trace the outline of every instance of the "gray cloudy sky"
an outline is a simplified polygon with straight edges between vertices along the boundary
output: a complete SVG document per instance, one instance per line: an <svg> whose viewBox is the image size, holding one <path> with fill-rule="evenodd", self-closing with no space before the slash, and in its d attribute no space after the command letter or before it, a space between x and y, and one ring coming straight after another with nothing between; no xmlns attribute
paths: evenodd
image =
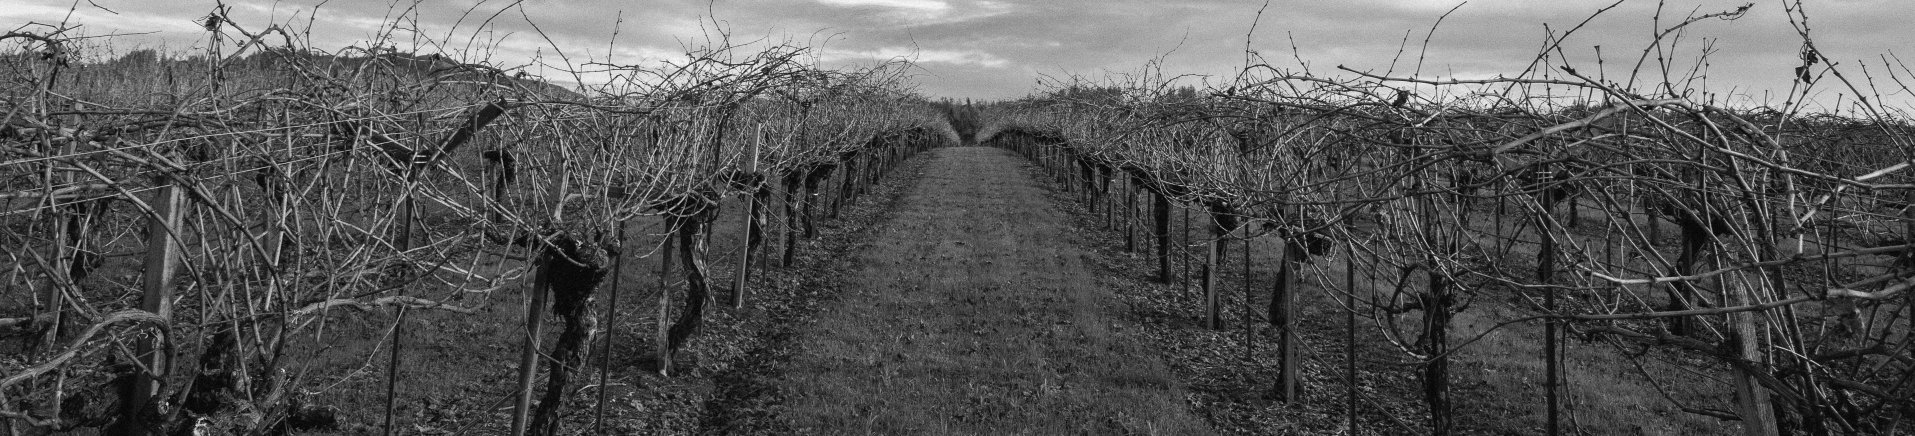
<svg viewBox="0 0 1915 436"><path fill-rule="evenodd" d="M493 59L506 64L523 64L530 54L560 46L574 61L605 58L618 15L625 18L611 56L621 63L638 63L679 52L715 21L737 40L769 38L818 45L827 63L863 62L896 56L916 58L921 92L934 96L989 99L1023 96L1037 88L1039 77L1093 76L1139 71L1146 61L1163 56L1164 73L1207 75L1222 82L1243 65L1245 38L1262 1L1072 0L574 0L433 0L395 3L390 0L227 0L237 21L256 28L267 22L311 23L315 46L333 49L370 38L389 17L408 15L434 40L450 32L461 47L472 34L499 41ZM1459 0L1363 0L1329 1L1271 0L1249 45L1276 66L1297 68L1290 46L1317 73L1332 73L1336 64L1382 72L1408 37L1410 60L1436 19ZM1423 76L1480 78L1519 73L1533 57L1548 28L1565 30L1614 0L1471 0L1446 19L1429 45ZM1706 48L1711 51L1707 84L1714 93L1780 101L1789 86L1801 44L1779 0L1755 0L1747 15L1736 21L1711 20L1691 26L1673 58L1692 61ZM1817 45L1853 77L1865 63L1878 82L1890 82L1882 55L1915 50L1915 11L1908 0L1805 0ZM192 20L213 8L211 1L119 0L80 0L69 21L85 25L87 34L153 32L116 41L117 47L164 44L175 49L191 48L205 39ZM1566 54L1585 73L1595 69L1593 46L1602 45L1608 76L1619 77L1649 43L1657 0L1628 0L1565 43ZM6 0L13 5L0 9L0 21L10 28L31 22L56 23L67 18L72 1ZM1734 9L1749 0L1666 0L1664 24L1689 15ZM1818 99L1832 101L1840 90L1829 80ZM532 31L528 18L551 38L550 43ZM483 29L476 24L506 8Z"/></svg>

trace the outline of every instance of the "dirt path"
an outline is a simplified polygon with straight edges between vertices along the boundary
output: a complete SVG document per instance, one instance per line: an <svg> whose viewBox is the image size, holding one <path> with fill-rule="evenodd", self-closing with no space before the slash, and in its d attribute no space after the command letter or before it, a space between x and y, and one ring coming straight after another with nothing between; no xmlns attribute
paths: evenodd
<svg viewBox="0 0 1915 436"><path fill-rule="evenodd" d="M921 180L859 259L849 290L800 335L797 350L777 384L788 396L780 413L799 434L1208 434L1201 420L1187 413L1182 391L1155 353L1141 346L1134 329L1117 319L1121 312L1086 253L1075 245L1066 218L1027 173L1027 162L1002 149L969 147L935 150Z"/></svg>

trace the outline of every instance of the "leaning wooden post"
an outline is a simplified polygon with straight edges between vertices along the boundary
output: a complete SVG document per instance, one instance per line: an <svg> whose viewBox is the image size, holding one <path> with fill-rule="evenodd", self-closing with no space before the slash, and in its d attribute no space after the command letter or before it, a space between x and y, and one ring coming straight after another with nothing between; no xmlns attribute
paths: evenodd
<svg viewBox="0 0 1915 436"><path fill-rule="evenodd" d="M166 186L151 205L154 209L148 223L148 245L145 255L140 309L154 314L170 322L172 293L180 264L180 249L176 232L180 231L185 213L184 189L168 176L161 176ZM153 410L152 400L158 389L159 381L154 376L165 377L172 357L157 352L157 339L149 336L136 340L135 353L141 365L150 370L136 371L130 397L123 405L120 428L132 435L151 434L148 417Z"/></svg>
<svg viewBox="0 0 1915 436"><path fill-rule="evenodd" d="M55 234L62 235L54 247L53 268L46 273L50 278L45 294L45 304L35 310L48 310L46 324L39 344L32 349L33 354L55 352L67 321L65 316L66 296L68 286L75 286L84 273L74 274L87 268L83 259L77 258L81 255L84 225L78 218L79 211L69 210L55 216ZM63 370L56 373L51 394L47 402L50 416L59 416L62 410L67 373ZM85 205L77 205L72 209L82 209ZM37 313L32 319L44 319ZM37 360L39 356L29 356ZM72 177L68 174L69 184Z"/></svg>
<svg viewBox="0 0 1915 436"><path fill-rule="evenodd" d="M614 221L617 250L612 253L614 257L611 273L610 294L605 328L606 336L601 351L598 384L599 388L594 423L594 434L605 434L603 426L608 389L606 389L613 345L616 343L617 321L621 280L625 255L626 230L627 224L623 221Z"/></svg>
<svg viewBox="0 0 1915 436"><path fill-rule="evenodd" d="M535 257L533 284L528 288L530 293L528 303L525 307L524 322L525 335L522 342L511 432L515 436L524 436L528 428L532 397L532 387L537 371L543 316L545 309L549 287L549 262L542 246Z"/></svg>
<svg viewBox="0 0 1915 436"><path fill-rule="evenodd" d="M1737 369L1734 374L1738 412L1743 422L1744 434L1750 436L1771 436L1779 434L1769 391L1754 380L1748 371ZM1757 312L1742 311L1729 314L1729 320L1734 331L1736 357L1753 362L1764 362L1758 337ZM1718 289L1728 285L1727 293L1731 299L1730 306L1745 306L1758 303L1747 286L1738 274L1733 280L1720 277L1716 278Z"/></svg>
<svg viewBox="0 0 1915 436"><path fill-rule="evenodd" d="M384 411L384 434L389 435L400 433L394 430L395 424L397 397L396 386L401 378L405 323L408 313L407 307L402 305L396 309L387 377ZM395 247L404 268L400 280L409 280L412 270L407 253L411 250L411 233L415 210L414 198L411 192L412 185L416 180L416 175L407 177L407 188L401 203L400 215L397 219L394 240ZM395 290L399 296L405 296L405 287L401 286Z"/></svg>
<svg viewBox="0 0 1915 436"><path fill-rule="evenodd" d="M749 145L747 165L747 178L750 182L745 193L747 208L744 216L745 222L745 248L740 252L732 289L732 309L742 309L744 305L753 253L762 240L762 228L759 217L761 205L759 193L763 188L766 179L758 173L759 147L758 141L754 139ZM761 132L753 138L763 138Z"/></svg>
<svg viewBox="0 0 1915 436"><path fill-rule="evenodd" d="M672 353L667 344L669 343L670 309L672 290L672 280L676 234L675 219L667 218L663 246L660 253L661 261L658 278L658 295L656 318L656 340L655 357L658 363L658 373L661 377L670 375Z"/></svg>
<svg viewBox="0 0 1915 436"><path fill-rule="evenodd" d="M508 150L502 148L483 152L482 157L487 161L486 168L490 171L494 171L495 175L492 181L491 193L493 202L497 204L488 208L487 216L489 221L493 223L499 223L503 221L502 212L506 207L510 199L507 188L516 178L516 157Z"/></svg>

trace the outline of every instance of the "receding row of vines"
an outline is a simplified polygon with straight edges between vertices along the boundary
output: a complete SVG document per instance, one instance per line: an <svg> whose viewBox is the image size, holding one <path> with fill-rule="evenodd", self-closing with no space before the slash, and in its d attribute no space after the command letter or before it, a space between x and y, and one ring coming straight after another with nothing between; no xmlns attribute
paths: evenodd
<svg viewBox="0 0 1915 436"><path fill-rule="evenodd" d="M262 433L297 431L349 418L393 430L398 381L436 377L410 371L407 317L424 313L475 314L502 301L527 301L522 338L488 359L517 360L514 395L466 424L510 422L513 434L560 434L567 400L612 360L587 358L635 340L656 349L659 374L672 374L675 354L696 340L709 312L749 307L748 274L800 257L822 207L835 211L912 153L952 141L941 110L906 88L907 63L887 63L860 69L822 68L812 48L788 44L733 45L721 37L663 63L623 64L600 61L549 70L612 78L569 89L526 76L529 68L455 59L456 46L426 43L401 51L402 25L372 43L329 52L310 46L305 33L282 25L251 26L228 19L223 8L204 18L205 52L165 55L149 49L117 54L76 27L30 24L0 36L0 265L0 418L8 435L98 428L113 434ZM635 268L649 258L670 290L656 293L657 329L620 331L610 317L619 313L618 268ZM339 408L310 401L341 389L341 379L383 372L384 416L328 417ZM741 246L712 252L711 232L720 215L743 219ZM342 347L361 338L340 332L374 318L370 346ZM714 272L713 259L734 268Z"/></svg>
<svg viewBox="0 0 1915 436"><path fill-rule="evenodd" d="M1548 434L1573 431L1563 413L1564 346L1605 349L1656 386L1720 386L1729 408L1695 404L1665 394L1682 411L1740 423L1750 434L1886 434L1915 414L1915 371L1909 287L1915 286L1915 125L1882 94L1908 95L1915 71L1885 55L1880 62L1838 63L1816 50L1798 6L1787 10L1802 33L1801 63L1786 102L1761 106L1720 104L1700 86L1707 59L1669 59L1685 25L1739 17L1746 8L1662 23L1643 47L1620 62L1569 63L1561 52L1575 41L1573 32L1553 34L1528 70L1494 79L1460 80L1341 67L1328 73L1252 64L1230 82L1197 88L1151 73L1101 83L1079 79L1046 95L992 106L986 143L1015 149L1047 167L1093 211L1114 209L1143 224L1143 251L1157 256L1160 281L1175 281L1173 207L1199 214L1197 282L1208 328L1266 322L1282 368L1267 388L1275 399L1299 399L1299 391L1349 389L1352 429L1360 409L1354 351L1334 386L1303 385L1299 319L1322 316L1374 331L1411 359L1428 424L1413 429L1378 422L1385 430L1449 434L1458 430L1454 412L1452 356L1496 330L1538 325L1534 349L1505 351L1534 356ZM1217 283L1217 263L1246 240L1281 240L1275 284L1244 289L1243 301L1269 302L1233 322L1223 309L1238 297ZM1466 312L1490 326L1465 335L1452 321ZM1331 309L1298 312L1297 300L1312 291ZM1846 95L1841 107L1807 105L1810 96ZM1640 371L1648 363L1677 365L1685 372Z"/></svg>

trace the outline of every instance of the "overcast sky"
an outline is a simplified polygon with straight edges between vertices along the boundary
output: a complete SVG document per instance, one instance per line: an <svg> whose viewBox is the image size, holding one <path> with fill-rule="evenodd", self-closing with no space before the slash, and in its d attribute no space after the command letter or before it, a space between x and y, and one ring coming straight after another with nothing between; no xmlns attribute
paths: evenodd
<svg viewBox="0 0 1915 436"><path fill-rule="evenodd" d="M612 58L621 63L649 63L703 39L701 28L726 28L735 40L768 39L817 46L826 63L841 64L896 57L916 59L919 90L931 96L989 99L1023 96L1039 88L1040 77L1095 77L1139 71L1147 61L1162 57L1165 73L1210 76L1213 83L1226 80L1243 65L1245 43L1263 1L1073 0L577 0L443 0L397 3L387 0L229 0L236 21L257 29L269 22L311 24L314 45L328 50L362 42L393 16L409 15L434 40L450 32L459 47L473 34L495 42L494 61L519 65L534 52L552 53L554 43L575 60ZM1271 0L1248 44L1277 67L1298 68L1298 56L1316 73L1335 73L1335 65L1383 72L1408 38L1408 59L1395 70L1402 74L1436 19L1461 2L1449 0ZM1422 76L1466 79L1518 74L1532 60L1548 29L1566 30L1615 0L1474 0L1462 5L1434 32ZM1708 87L1718 94L1779 102L1791 83L1801 43L1778 0L1757 0L1744 17L1734 21L1709 20L1690 27L1674 58L1690 61L1709 47ZM150 33L118 39L116 48L152 45L184 50L204 43L205 35L192 21L212 9L211 1L121 0L62 1L8 0L0 19L10 29L30 22L82 24L87 34ZM1857 81L1865 63L1878 82L1891 82L1882 56L1915 52L1915 8L1906 0L1806 0L1816 45ZM1595 70L1595 46L1601 45L1608 76L1621 77L1649 43L1656 0L1628 0L1581 31L1562 47L1581 72ZM1662 17L1665 26L1687 16L1736 9L1745 0L1667 0ZM1840 90L1828 79L1819 98L1831 101ZM611 35L622 12L616 46ZM397 44L403 49L414 43L408 36ZM531 30L530 19L551 42Z"/></svg>

